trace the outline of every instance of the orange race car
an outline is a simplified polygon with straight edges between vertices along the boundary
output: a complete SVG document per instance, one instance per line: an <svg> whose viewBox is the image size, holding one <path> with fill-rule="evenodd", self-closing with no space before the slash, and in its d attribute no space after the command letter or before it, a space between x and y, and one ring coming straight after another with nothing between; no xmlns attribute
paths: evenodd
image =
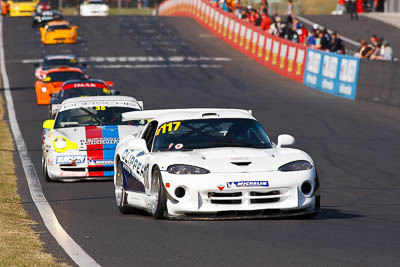
<svg viewBox="0 0 400 267"><path fill-rule="evenodd" d="M47 72L45 77L41 80L37 80L35 84L35 88L37 99L37 104L40 105L46 104L50 104L50 99L51 95L59 91L61 86L65 81L70 80L81 80L89 78L82 70L78 68L64 67L60 67L58 68L52 69Z"/></svg>
<svg viewBox="0 0 400 267"><path fill-rule="evenodd" d="M2 0L0 1L1 5L2 15L5 16L9 14L10 10L9 4L8 4L7 0Z"/></svg>
<svg viewBox="0 0 400 267"><path fill-rule="evenodd" d="M62 20L60 21L52 21L47 23L45 27L40 27L41 38L42 44L56 44L60 43L69 44L77 42L77 30L78 26L72 25L67 21Z"/></svg>

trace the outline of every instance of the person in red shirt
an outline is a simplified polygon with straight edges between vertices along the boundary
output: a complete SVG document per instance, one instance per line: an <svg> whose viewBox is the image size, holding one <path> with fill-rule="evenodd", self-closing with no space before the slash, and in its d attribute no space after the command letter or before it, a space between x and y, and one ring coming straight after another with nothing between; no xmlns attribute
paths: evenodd
<svg viewBox="0 0 400 267"><path fill-rule="evenodd" d="M264 8L262 13L261 16L262 20L261 21L261 26L260 24L261 29L265 31L269 29L272 22L271 18L269 18L268 13L268 9L266 8Z"/></svg>

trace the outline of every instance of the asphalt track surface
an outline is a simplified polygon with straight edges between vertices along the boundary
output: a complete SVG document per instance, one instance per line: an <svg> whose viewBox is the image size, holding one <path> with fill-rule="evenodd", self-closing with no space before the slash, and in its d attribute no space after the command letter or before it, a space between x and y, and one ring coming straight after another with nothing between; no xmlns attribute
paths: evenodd
<svg viewBox="0 0 400 267"><path fill-rule="evenodd" d="M351 22L349 13L344 15L306 15L304 17L310 20L331 30L336 30L340 34L357 42L363 39L369 42L370 35L376 34L380 38L387 40L394 51L394 56L398 58L400 55L400 29L391 25L375 19L364 16L360 16L358 21L352 20ZM350 44L346 43L346 48L357 52L357 47ZM306 28L310 28L308 24Z"/></svg>
<svg viewBox="0 0 400 267"><path fill-rule="evenodd" d="M29 18L5 19L4 32L6 63L19 124L36 170L40 175L41 163L41 125L47 114L47 107L39 107L35 104L33 65L22 64L20 60L40 58L50 52L72 52L79 56L148 56L225 57L233 59L227 62L212 62L220 67L210 68L203 64L190 62L184 67L167 63L163 67L98 68L98 63L88 63L88 70L92 77L112 80L122 93L144 101L145 109L189 107L230 107L251 109L274 141L279 133L291 133L297 138L297 147L306 151L314 158L321 179L322 211L317 218L309 220L258 220L203 222L156 221L146 214L121 215L115 204L112 182L47 183L41 178L44 193L64 228L84 250L103 266L361 266L397 266L400 247L400 183L398 165L400 157L400 109L363 102L355 102L320 93L302 85L277 75L231 48L190 19L182 18L128 17L90 18L70 17L71 21L79 26L80 43L73 45L41 46L38 31L31 28ZM67 263L74 264L46 231L29 194L21 165L17 158L17 171L20 193L27 211L39 223L36 227L46 244L46 250ZM116 65L110 61L102 65Z"/></svg>

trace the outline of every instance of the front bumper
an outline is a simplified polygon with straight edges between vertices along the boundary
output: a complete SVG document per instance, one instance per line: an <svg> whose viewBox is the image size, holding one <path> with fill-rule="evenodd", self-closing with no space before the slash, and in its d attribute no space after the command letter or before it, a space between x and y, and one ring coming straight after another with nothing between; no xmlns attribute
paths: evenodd
<svg viewBox="0 0 400 267"><path fill-rule="evenodd" d="M72 37L57 37L51 38L53 37L47 37L42 40L42 43L45 44L73 44L77 42L77 40L76 36Z"/></svg>
<svg viewBox="0 0 400 267"><path fill-rule="evenodd" d="M97 164L88 164L88 160L86 155L86 151L74 151L73 154L69 153L58 153L54 151L49 151L46 160L47 164L47 170L49 177L53 180L67 180L90 179L104 179L105 177L109 177L106 179L111 179L114 175L114 168L113 161L104 161L103 165L99 164L100 160L97 160ZM72 163L70 159L75 159L75 163ZM63 161L62 163L59 161Z"/></svg>
<svg viewBox="0 0 400 267"><path fill-rule="evenodd" d="M286 172L281 172L277 171L271 172L249 173L214 173L203 175L173 175L163 171L162 173L163 183L167 193L167 217L171 219L207 219L257 218L274 217L297 216L316 213L319 210L314 193L318 186L315 170L313 169L308 171ZM310 190L307 194L302 191L302 185L307 182L310 186ZM235 186L235 182L239 185L244 182L258 182L260 185L250 183L250 187L243 183L244 186ZM182 190L185 192L182 197Z"/></svg>

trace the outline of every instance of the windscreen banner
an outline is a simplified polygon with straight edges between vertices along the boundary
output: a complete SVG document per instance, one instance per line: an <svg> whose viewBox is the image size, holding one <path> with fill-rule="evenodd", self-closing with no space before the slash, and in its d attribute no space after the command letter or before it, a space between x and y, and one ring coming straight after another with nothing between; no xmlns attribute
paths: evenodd
<svg viewBox="0 0 400 267"><path fill-rule="evenodd" d="M304 84L323 92L347 98L354 100L356 95L360 60L357 58L334 53L329 53L308 48L307 53L306 65L304 75Z"/></svg>

